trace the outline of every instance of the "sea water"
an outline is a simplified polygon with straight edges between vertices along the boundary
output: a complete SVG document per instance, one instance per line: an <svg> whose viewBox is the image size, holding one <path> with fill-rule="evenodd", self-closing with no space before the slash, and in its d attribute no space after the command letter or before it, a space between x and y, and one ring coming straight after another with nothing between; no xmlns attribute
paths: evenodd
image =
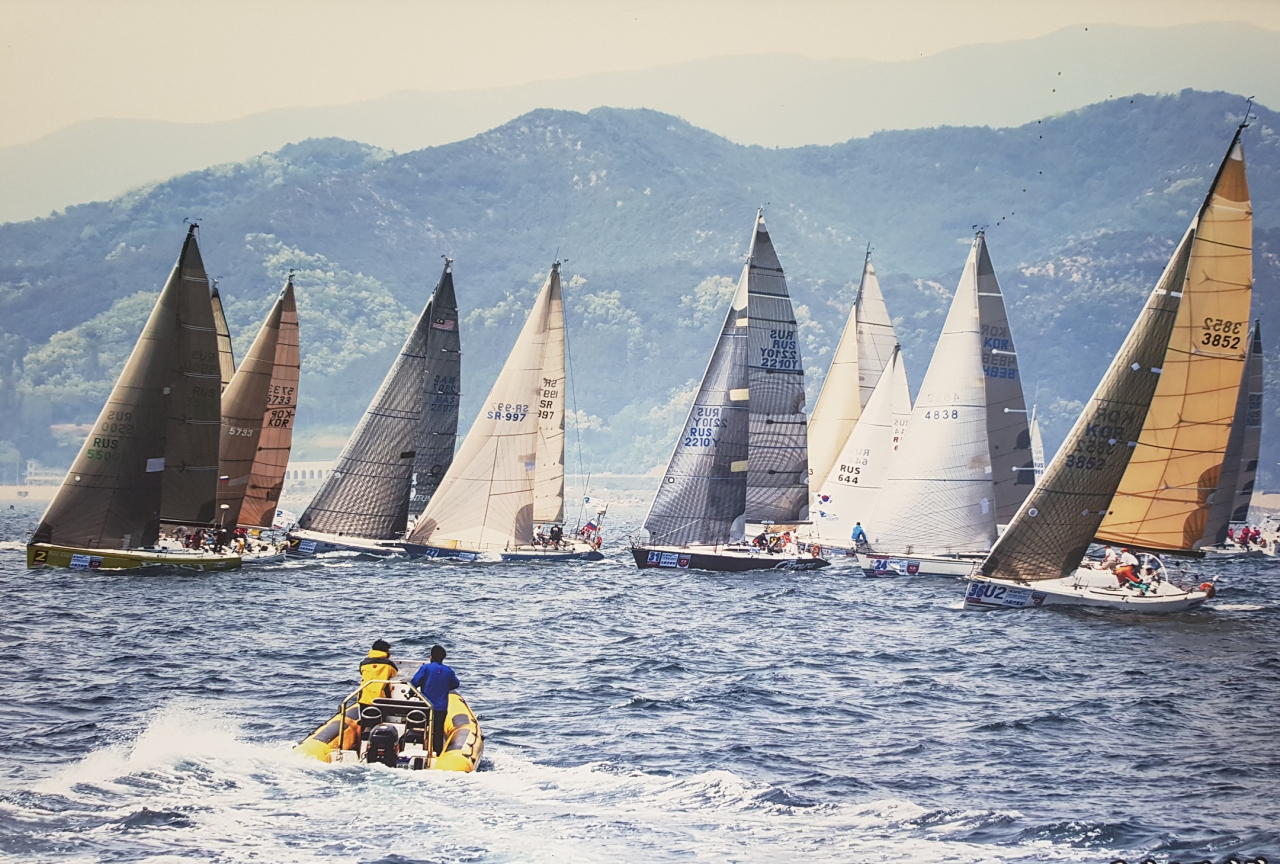
<svg viewBox="0 0 1280 864"><path fill-rule="evenodd" d="M959 580L867 576L845 561L818 572L726 575L674 569L638 571L620 539L606 544L605 562L513 565L350 558L306 561L228 573L147 575L24 570L23 543L40 515L36 504L0 516L0 861L428 862L683 861L1108 862L1117 857L1188 861L1263 854L1280 861L1280 565L1270 559L1195 563L1180 578L1196 582L1220 572L1219 595L1206 609L1145 618L1096 610L958 612ZM289 748L329 717L358 680L359 661L375 638L388 638L398 658L419 659L443 643L487 736L482 770L467 776L324 764L295 757ZM636 528L643 513L609 514L613 538Z"/></svg>

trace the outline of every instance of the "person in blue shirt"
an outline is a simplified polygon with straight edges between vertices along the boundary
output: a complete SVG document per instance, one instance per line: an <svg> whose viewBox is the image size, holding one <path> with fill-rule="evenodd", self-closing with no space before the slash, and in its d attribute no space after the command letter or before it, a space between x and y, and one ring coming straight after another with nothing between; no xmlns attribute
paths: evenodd
<svg viewBox="0 0 1280 864"><path fill-rule="evenodd" d="M857 522L852 532L851 538L859 547L867 543L867 536L859 521Z"/></svg>
<svg viewBox="0 0 1280 864"><path fill-rule="evenodd" d="M444 742L445 720L447 716L449 692L460 687L459 680L453 670L443 663L446 656L446 650L441 645L434 645L430 652L430 662L422 665L411 679L412 685L425 696L431 708L432 738L432 747L435 755L440 755Z"/></svg>

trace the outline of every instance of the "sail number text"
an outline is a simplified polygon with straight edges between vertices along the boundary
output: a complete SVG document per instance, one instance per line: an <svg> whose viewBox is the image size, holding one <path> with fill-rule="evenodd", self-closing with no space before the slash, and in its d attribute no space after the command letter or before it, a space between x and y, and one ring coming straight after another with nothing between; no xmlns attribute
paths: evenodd
<svg viewBox="0 0 1280 864"><path fill-rule="evenodd" d="M233 437L251 437L255 434L256 430L248 428L229 426L228 429L228 434Z"/></svg>
<svg viewBox="0 0 1280 864"><path fill-rule="evenodd" d="M717 430L728 427L728 420L721 416L721 408L717 406L695 406L693 414L689 419L689 426L681 442L682 446L689 447L712 447L718 443Z"/></svg>
<svg viewBox="0 0 1280 864"><path fill-rule="evenodd" d="M766 369L799 370L798 348L795 330L781 330L773 329L769 331L770 346L761 346L761 367Z"/></svg>
<svg viewBox="0 0 1280 864"><path fill-rule="evenodd" d="M270 387L268 394L267 405L292 405L294 400L295 387L275 385Z"/></svg>
<svg viewBox="0 0 1280 864"><path fill-rule="evenodd" d="M939 409L925 412L922 419L931 420L959 419L958 409Z"/></svg>
<svg viewBox="0 0 1280 864"><path fill-rule="evenodd" d="M293 408L286 409L272 409L270 418L266 422L265 426L276 428L285 428L289 426L294 415Z"/></svg>
<svg viewBox="0 0 1280 864"><path fill-rule="evenodd" d="M486 415L486 419L517 422L522 421L527 417L529 409L528 404L494 403L493 407Z"/></svg>
<svg viewBox="0 0 1280 864"><path fill-rule="evenodd" d="M1221 347L1232 349L1239 348L1241 341L1241 334L1246 322L1234 322L1221 319L1205 318L1203 322L1201 339L1200 344L1204 346Z"/></svg>

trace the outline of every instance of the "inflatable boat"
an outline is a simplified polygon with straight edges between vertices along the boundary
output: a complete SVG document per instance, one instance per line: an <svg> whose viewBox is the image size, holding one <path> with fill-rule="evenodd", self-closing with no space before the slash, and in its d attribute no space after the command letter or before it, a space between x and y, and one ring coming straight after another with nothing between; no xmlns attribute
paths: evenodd
<svg viewBox="0 0 1280 864"><path fill-rule="evenodd" d="M434 756L429 706L422 694L406 681L388 682L389 697L373 699L371 703L362 705L357 701L362 688L358 688L345 698L334 716L295 747L295 751L311 758L338 764L382 764L393 768L471 772L478 766L483 750L483 737L476 715L460 695L451 692L444 730L444 739L439 756Z"/></svg>

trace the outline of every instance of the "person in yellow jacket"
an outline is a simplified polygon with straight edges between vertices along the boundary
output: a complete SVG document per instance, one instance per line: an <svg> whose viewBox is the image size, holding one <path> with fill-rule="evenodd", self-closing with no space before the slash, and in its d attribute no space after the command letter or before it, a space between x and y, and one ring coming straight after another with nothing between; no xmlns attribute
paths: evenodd
<svg viewBox="0 0 1280 864"><path fill-rule="evenodd" d="M360 665L362 685L358 702L363 705L371 704L374 699L388 696L388 688L384 682L391 680L398 672L398 665L390 659L391 645L383 639L379 639L374 642L372 647Z"/></svg>

